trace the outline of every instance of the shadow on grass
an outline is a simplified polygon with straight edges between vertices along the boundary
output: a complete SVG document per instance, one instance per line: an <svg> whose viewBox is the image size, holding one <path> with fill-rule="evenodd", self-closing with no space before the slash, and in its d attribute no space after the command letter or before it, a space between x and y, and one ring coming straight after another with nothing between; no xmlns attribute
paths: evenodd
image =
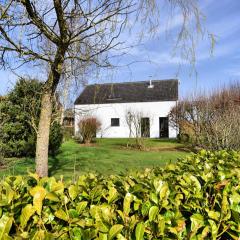
<svg viewBox="0 0 240 240"><path fill-rule="evenodd" d="M69 178L75 171L79 171L79 169L88 167L89 165L90 160L89 159L89 155L85 154L87 155L85 156L84 152L80 153L76 152L67 152L69 153L65 153L55 156L57 157L50 157L49 160L49 176L60 175L58 174L65 175L70 175Z"/></svg>
<svg viewBox="0 0 240 240"><path fill-rule="evenodd" d="M60 162L58 158L56 157L52 157L49 159L49 163L52 165L50 166L48 172L49 170L49 176L53 176L56 172L62 168L62 164L60 164Z"/></svg>

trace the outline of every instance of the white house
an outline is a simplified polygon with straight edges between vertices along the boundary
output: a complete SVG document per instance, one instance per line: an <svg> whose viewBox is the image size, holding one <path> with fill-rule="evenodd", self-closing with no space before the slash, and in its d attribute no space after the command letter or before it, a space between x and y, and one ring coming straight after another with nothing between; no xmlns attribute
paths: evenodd
<svg viewBox="0 0 240 240"><path fill-rule="evenodd" d="M101 123L101 130L96 133L96 137L113 138L123 138L132 137L138 134L145 137L156 138L176 138L177 134L177 130L171 127L168 120L168 115L172 107L176 106L178 99L178 88L179 82L175 79L168 80L161 80L134 82L112 83L87 85L75 102L75 134L78 134L79 130L79 122L82 118L93 117L98 119ZM136 119L138 119L141 126L137 127Z"/></svg>

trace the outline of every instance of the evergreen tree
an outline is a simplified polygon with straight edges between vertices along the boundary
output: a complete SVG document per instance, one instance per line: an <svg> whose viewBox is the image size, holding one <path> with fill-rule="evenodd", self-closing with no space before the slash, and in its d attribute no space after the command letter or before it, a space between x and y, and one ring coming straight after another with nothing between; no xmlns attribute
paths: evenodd
<svg viewBox="0 0 240 240"><path fill-rule="evenodd" d="M5 156L10 157L34 156L36 147L37 127L39 122L41 98L42 87L43 85L42 83L36 80L32 79L20 79L16 84L13 90L5 97L1 98L0 105L0 146L1 150ZM62 140L62 132L60 124L55 119L51 126L50 140L49 151L51 154L55 154L59 148L61 144ZM56 100L54 110L56 114L58 110Z"/></svg>

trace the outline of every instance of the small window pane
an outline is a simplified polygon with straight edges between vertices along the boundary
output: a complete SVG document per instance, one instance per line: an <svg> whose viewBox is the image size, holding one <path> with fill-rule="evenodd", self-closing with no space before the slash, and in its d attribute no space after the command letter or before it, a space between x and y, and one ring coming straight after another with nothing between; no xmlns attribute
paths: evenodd
<svg viewBox="0 0 240 240"><path fill-rule="evenodd" d="M119 118L111 118L111 126L120 126L120 123Z"/></svg>

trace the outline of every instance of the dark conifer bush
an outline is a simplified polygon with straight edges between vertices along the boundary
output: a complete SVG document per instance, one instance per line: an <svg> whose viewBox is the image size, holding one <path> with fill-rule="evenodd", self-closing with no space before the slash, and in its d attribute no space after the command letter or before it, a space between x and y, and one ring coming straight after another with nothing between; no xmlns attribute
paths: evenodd
<svg viewBox="0 0 240 240"><path fill-rule="evenodd" d="M39 120L40 112L40 106L41 92L43 84L37 80L21 79L16 83L14 88L8 95L1 99L0 104L0 145L2 153L7 157L11 157L34 156L36 144L37 128ZM50 153L55 154L59 148L62 141L62 136L61 129L60 125L55 121L51 128L49 151ZM55 105L54 110L56 114L57 108Z"/></svg>

